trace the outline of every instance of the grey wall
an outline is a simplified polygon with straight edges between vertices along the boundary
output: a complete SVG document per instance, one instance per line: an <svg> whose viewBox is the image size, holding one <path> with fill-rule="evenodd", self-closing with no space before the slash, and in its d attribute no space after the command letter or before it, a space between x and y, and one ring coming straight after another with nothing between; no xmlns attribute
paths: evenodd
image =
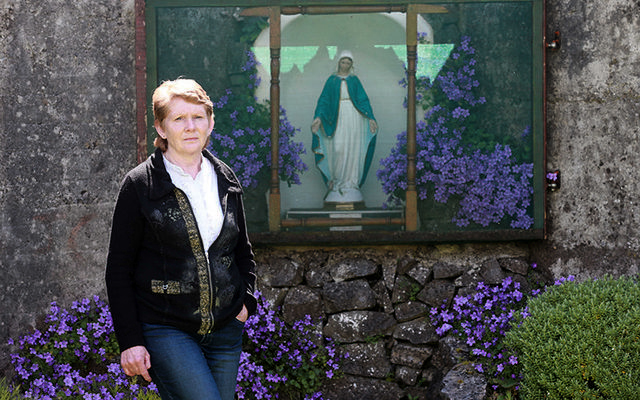
<svg viewBox="0 0 640 400"><path fill-rule="evenodd" d="M0 1L0 369L8 363L6 337L16 337L34 324L36 317L46 311L51 300L66 304L75 299L104 292L103 273L111 214L120 179L136 162L134 58L134 0L45 1Z"/></svg>
<svg viewBox="0 0 640 400"><path fill-rule="evenodd" d="M81 297L104 293L103 279L111 212L120 179L135 163L134 0L21 1L17 2L0 1L0 370L8 365L6 338L23 334L55 299L64 305ZM562 170L562 188L548 196L549 239L540 243L464 245L465 263L470 269L490 257L524 257L556 275L576 274L580 280L609 273L617 275L638 273L640 236L637 232L640 191L636 176L640 159L638 140L640 121L640 1L548 0L547 33L560 28L563 41L560 51L548 51L548 168ZM275 249L257 249L257 258L272 257ZM443 247L434 253L451 255L458 247ZM385 256L385 249L379 249L381 261ZM376 248L367 256L375 259Z"/></svg>
<svg viewBox="0 0 640 400"><path fill-rule="evenodd" d="M640 246L638 197L640 193L638 174L640 160L640 0L630 0L610 2L575 0L551 1L547 2L547 17L548 33L556 29L561 30L563 44L560 51L548 51L548 168L562 170L562 189L549 195L550 240L533 251L531 255L556 274L574 274L582 278L610 273L617 274L638 274L638 254Z"/></svg>

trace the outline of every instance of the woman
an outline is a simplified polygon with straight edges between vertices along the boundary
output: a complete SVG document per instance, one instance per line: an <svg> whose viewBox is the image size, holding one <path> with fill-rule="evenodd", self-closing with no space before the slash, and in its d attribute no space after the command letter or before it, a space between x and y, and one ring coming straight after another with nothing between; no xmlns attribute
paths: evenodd
<svg viewBox="0 0 640 400"><path fill-rule="evenodd" d="M359 187L364 183L373 155L378 127L367 95L358 77L353 74L353 55L348 51L343 51L339 57L337 72L328 78L317 103L311 128L313 135L312 147L317 165L329 190L324 203L355 203L364 201Z"/></svg>
<svg viewBox="0 0 640 400"><path fill-rule="evenodd" d="M106 271L106 282L115 331L121 351L121 366L128 376L140 375L156 384L162 399L195 399L230 400L234 397L244 323L257 307L253 294L255 281L253 252L247 236L240 184L231 169L205 149L214 126L213 104L199 83L187 78L162 83L153 93L153 110L158 137L155 141L156 150L147 160L129 172L124 178L115 207Z"/></svg>

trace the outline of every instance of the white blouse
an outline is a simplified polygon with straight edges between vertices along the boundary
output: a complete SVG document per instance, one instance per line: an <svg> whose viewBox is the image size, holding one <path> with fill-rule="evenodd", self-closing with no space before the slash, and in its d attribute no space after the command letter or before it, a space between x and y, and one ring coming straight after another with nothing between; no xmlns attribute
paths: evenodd
<svg viewBox="0 0 640 400"><path fill-rule="evenodd" d="M211 162L204 157L201 158L201 169L194 179L180 167L168 161L166 157L163 157L164 163L174 185L185 193L189 201L192 208L207 257L208 258L207 251L219 235L221 231L223 222L223 215L218 192L217 177Z"/></svg>

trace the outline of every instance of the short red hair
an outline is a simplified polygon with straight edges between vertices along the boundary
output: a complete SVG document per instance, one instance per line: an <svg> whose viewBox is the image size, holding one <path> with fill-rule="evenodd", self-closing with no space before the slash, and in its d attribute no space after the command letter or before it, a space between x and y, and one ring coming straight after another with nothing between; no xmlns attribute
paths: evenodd
<svg viewBox="0 0 640 400"><path fill-rule="evenodd" d="M159 86L155 90L152 97L154 120L158 123L163 123L169 113L169 104L175 97L179 97L189 102L196 104L200 104L204 106L208 117L214 117L213 108L213 104L206 92L195 80L182 78L179 78L175 80L165 81ZM163 152L167 150L168 144L167 140L157 136L154 140L154 146L160 148Z"/></svg>

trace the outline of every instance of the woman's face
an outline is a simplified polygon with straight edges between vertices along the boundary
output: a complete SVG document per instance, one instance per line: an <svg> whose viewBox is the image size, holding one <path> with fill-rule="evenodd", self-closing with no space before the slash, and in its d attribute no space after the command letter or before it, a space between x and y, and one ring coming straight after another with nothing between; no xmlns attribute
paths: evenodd
<svg viewBox="0 0 640 400"><path fill-rule="evenodd" d="M352 61L350 58L344 57L343 58L339 60L339 73L344 74L348 74L350 70L352 65Z"/></svg>
<svg viewBox="0 0 640 400"><path fill-rule="evenodd" d="M174 97L168 104L169 111L165 119L162 123L156 121L156 129L161 137L167 139L168 143L167 154L182 157L187 157L200 154L206 143L207 139L214 127L214 119L208 116L204 105L189 102L180 97Z"/></svg>

